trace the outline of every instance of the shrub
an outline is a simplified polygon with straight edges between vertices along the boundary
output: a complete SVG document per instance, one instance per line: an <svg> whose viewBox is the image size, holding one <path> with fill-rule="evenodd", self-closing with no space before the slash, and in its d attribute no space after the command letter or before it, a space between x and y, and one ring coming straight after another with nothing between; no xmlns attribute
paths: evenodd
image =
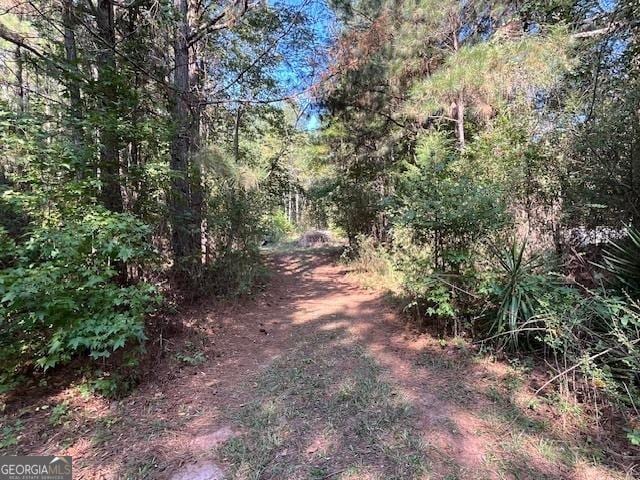
<svg viewBox="0 0 640 480"><path fill-rule="evenodd" d="M196 296L212 293L230 295L248 294L256 280L263 272L259 250L259 246L265 232L263 222L266 199L259 190L241 188L229 180L219 180L211 192L207 217L208 231L208 244L207 248L208 264L200 273L201 277L200 281L195 283L200 285L199 291L188 292Z"/></svg>
<svg viewBox="0 0 640 480"><path fill-rule="evenodd" d="M22 367L35 366L45 370L67 361L77 354L87 354L91 359L108 358L114 351L130 345L140 346L145 339L144 318L154 307L158 299L154 287L144 282L131 282L127 280L126 267L140 266L153 260L153 252L149 246L149 228L129 215L93 209L85 215L55 226L38 226L33 228L26 241L15 246L10 266L0 271L0 316L2 320L0 342L0 383L7 383Z"/></svg>
<svg viewBox="0 0 640 480"><path fill-rule="evenodd" d="M448 271L458 272L469 258L469 252L474 243L485 238L491 233L503 227L506 219L505 206L500 196L498 186L488 182L478 183L461 168L461 162L451 142L439 134L430 134L423 138L418 146L415 163L406 163L404 172L399 176L394 223L410 228L416 243L430 245L433 268L441 272Z"/></svg>
<svg viewBox="0 0 640 480"><path fill-rule="evenodd" d="M626 291L635 298L640 298L640 231L629 226L627 236L624 240L616 242L612 242L604 252L603 257L605 269L611 273L619 285Z"/></svg>
<svg viewBox="0 0 640 480"><path fill-rule="evenodd" d="M526 241L520 244L514 240L510 248L502 249L495 247L491 248L496 262L494 273L485 290L497 305L488 329L488 335L500 335L510 332L509 341L516 345L522 327L536 314L538 297L542 292L547 279L545 275L541 275L538 271L542 266L542 258L539 254L525 257Z"/></svg>
<svg viewBox="0 0 640 480"><path fill-rule="evenodd" d="M495 305L487 331L491 339L520 351L543 346L546 353L558 366L558 370L567 369L569 374L576 369L589 382L589 386L605 392L610 396L620 399L638 396L638 380L637 373L640 369L640 307L628 298L612 295L606 292L585 291L563 284L558 275L550 273L541 255L526 255L526 242L519 244L515 241L508 250L494 250L498 269L491 273L481 289ZM575 379L574 375L560 375L556 379Z"/></svg>
<svg viewBox="0 0 640 480"><path fill-rule="evenodd" d="M390 256L384 247L378 245L376 241L371 237L359 235L356 242L358 247L356 256L354 260L351 264L352 268L358 273L371 273L383 276L390 274L393 268Z"/></svg>
<svg viewBox="0 0 640 480"><path fill-rule="evenodd" d="M266 239L271 243L277 243L283 240L286 236L294 231L295 227L289 220L284 212L279 209L267 216L264 222L264 228L266 232Z"/></svg>
<svg viewBox="0 0 640 480"><path fill-rule="evenodd" d="M357 249L352 246L346 249L343 255L343 259L350 259L349 265L362 284L367 288L382 288L393 292L397 292L399 285L399 275L394 265L392 255L372 237L360 235L354 239L354 245L357 245Z"/></svg>
<svg viewBox="0 0 640 480"><path fill-rule="evenodd" d="M603 291L574 297L573 302L548 304L537 320L542 333L540 337L550 349L563 368L569 365L571 370L578 369L590 382L590 386L603 391L615 398L637 404L639 399L640 343L640 305L622 297L612 296Z"/></svg>

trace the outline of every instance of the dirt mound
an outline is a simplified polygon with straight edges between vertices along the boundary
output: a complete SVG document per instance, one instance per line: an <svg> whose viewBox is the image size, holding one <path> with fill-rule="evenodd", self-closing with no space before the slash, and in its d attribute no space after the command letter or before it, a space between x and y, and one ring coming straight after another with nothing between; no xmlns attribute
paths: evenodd
<svg viewBox="0 0 640 480"><path fill-rule="evenodd" d="M321 245L329 243L331 241L331 237L329 233L325 231L315 230L310 230L303 234L298 242L298 246L307 247Z"/></svg>

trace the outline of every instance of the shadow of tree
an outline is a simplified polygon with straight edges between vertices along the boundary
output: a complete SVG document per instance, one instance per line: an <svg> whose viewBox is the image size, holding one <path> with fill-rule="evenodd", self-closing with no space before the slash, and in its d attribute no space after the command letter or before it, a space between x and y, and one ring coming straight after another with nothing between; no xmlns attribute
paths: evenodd
<svg viewBox="0 0 640 480"><path fill-rule="evenodd" d="M154 372L132 395L118 402L77 404L78 420L59 428L24 453L65 452L74 455L74 467L85 478L168 478L183 465L207 459L224 465L232 479L383 479L582 478L582 464L595 466L598 478L625 478L622 468L600 466L596 447L563 432L518 399L523 387L513 380L513 369L478 356L463 345L444 345L427 335L412 336L380 293L364 291L346 280L344 267L334 265L338 251L309 250L274 254L269 260L275 272L267 289L255 298L224 306L215 303L184 313L185 339L170 339L169 352ZM223 427L229 427L238 434L223 444L200 447L197 440ZM187 341L196 346L203 360L192 365L176 360L176 353L184 350Z"/></svg>

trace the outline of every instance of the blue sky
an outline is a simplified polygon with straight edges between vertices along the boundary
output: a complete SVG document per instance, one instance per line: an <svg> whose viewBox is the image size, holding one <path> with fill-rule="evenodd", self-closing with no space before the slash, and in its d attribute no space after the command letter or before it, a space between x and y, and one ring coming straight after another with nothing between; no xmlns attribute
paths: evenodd
<svg viewBox="0 0 640 480"><path fill-rule="evenodd" d="M336 23L335 15L331 9L324 0L279 0L273 5L298 10L305 15L313 38L309 44L293 46L282 45L280 52L285 60L282 65L276 72L276 77L280 82L283 89L288 95L306 91L317 79L326 66L326 53L332 41ZM319 110L310 104L310 96L303 94L298 97L301 107L307 106L308 115L300 122L299 128L306 130L315 130L320 127Z"/></svg>

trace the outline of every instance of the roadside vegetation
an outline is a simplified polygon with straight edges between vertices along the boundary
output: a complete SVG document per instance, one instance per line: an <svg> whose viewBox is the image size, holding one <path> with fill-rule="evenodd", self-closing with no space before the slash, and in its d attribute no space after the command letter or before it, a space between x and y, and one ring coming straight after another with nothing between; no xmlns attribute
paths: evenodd
<svg viewBox="0 0 640 480"><path fill-rule="evenodd" d="M334 175L318 181L328 193L331 216L351 241L343 257L364 286L386 289L417 326L438 336L463 338L486 351L508 358L530 356L547 370L550 378L538 385L535 393L548 398L561 391L578 404L588 404L592 420L605 426L612 417L623 417L628 444L638 445L640 347L639 262L640 254L637 127L637 89L638 48L636 39L638 6L632 2L597 3L529 2L524 7L498 1L491 4L423 1L411 5L361 4L359 10L347 5L339 11L347 27L333 52L333 70L341 74L324 89L326 107L331 112L322 135L332 148L328 160ZM601 411L602 405L616 406L607 415ZM500 15L496 25L489 11Z"/></svg>

